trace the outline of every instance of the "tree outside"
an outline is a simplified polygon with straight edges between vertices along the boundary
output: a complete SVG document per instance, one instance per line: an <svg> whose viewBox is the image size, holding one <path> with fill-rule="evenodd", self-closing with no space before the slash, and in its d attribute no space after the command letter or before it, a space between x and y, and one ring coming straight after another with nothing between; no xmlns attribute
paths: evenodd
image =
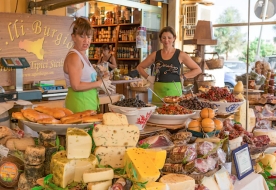
<svg viewBox="0 0 276 190"><path fill-rule="evenodd" d="M260 57L264 57L272 55L276 52L276 49L274 45L270 43L264 43L264 40L261 40L260 51ZM249 47L249 63L251 63L255 61L256 53L257 52L258 40L260 39L256 38L255 37L254 41L250 42ZM247 56L246 58L247 52L247 47L245 46L242 51L242 56L240 57L239 58L240 61L244 61L245 63L247 60Z"/></svg>
<svg viewBox="0 0 276 190"><path fill-rule="evenodd" d="M217 28L214 30L214 34L218 41L217 46L215 46L215 51L217 52L221 55L225 54L225 59L228 60L229 53L233 52L235 50L239 50L245 43L245 38L244 40L245 35L241 31L241 27L219 27L221 28ZM232 7L229 7L221 14L217 22L218 23L224 24L229 23L237 23L241 22L241 17L239 12L236 8Z"/></svg>

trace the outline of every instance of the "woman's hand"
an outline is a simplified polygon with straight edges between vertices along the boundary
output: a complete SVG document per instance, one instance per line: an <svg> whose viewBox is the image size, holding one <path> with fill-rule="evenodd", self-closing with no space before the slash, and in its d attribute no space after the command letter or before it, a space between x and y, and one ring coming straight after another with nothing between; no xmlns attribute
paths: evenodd
<svg viewBox="0 0 276 190"><path fill-rule="evenodd" d="M101 90L102 90L107 94L111 94L111 92L115 91L116 87L115 86L111 84L111 81L107 79L102 79L104 80L99 80L102 82L100 86L99 86Z"/></svg>

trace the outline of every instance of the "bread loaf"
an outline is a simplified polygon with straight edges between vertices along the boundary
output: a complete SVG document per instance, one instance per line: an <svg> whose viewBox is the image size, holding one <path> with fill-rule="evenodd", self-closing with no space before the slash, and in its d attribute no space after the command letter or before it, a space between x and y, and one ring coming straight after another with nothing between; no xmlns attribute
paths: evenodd
<svg viewBox="0 0 276 190"><path fill-rule="evenodd" d="M66 116L65 112L62 110L55 108L51 108L43 106L38 106L34 108L36 111L50 115L57 119L59 119Z"/></svg>
<svg viewBox="0 0 276 190"><path fill-rule="evenodd" d="M26 119L21 112L13 112L12 114L12 118L14 118L20 120L26 120Z"/></svg>
<svg viewBox="0 0 276 190"><path fill-rule="evenodd" d="M21 110L21 113L22 111L24 117L33 122L37 122L35 121L46 118L53 118L52 116L42 113L39 112L35 110L31 109L24 109L26 110Z"/></svg>
<svg viewBox="0 0 276 190"><path fill-rule="evenodd" d="M100 122L103 120L103 114L98 114L96 115L83 117L82 120L83 123L87 123Z"/></svg>
<svg viewBox="0 0 276 190"><path fill-rule="evenodd" d="M82 123L82 118L71 118L66 120L62 123L65 124L78 124Z"/></svg>
<svg viewBox="0 0 276 190"><path fill-rule="evenodd" d="M70 110L66 108L60 107L59 107L55 109L62 110L65 114L65 116L68 116L73 115L73 112Z"/></svg>
<svg viewBox="0 0 276 190"><path fill-rule="evenodd" d="M96 115L96 111L94 110L87 110L85 111L76 113L72 115L65 117L61 118L61 122L64 123L69 123L64 121L71 119L76 119L77 119L89 116ZM73 122L68 122L71 123ZM71 120L73 121L75 120Z"/></svg>
<svg viewBox="0 0 276 190"><path fill-rule="evenodd" d="M37 123L44 124L61 124L61 121L54 118L45 118L37 120Z"/></svg>

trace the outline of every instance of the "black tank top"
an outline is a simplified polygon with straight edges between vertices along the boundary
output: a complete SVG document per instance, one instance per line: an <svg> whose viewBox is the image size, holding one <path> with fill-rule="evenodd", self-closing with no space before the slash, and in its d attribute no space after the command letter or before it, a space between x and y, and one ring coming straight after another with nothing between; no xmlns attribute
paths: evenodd
<svg viewBox="0 0 276 190"><path fill-rule="evenodd" d="M157 82L171 82L175 81L176 82L180 82L180 71L181 65L178 59L179 58L180 50L178 49L177 48L174 54L171 59L167 60L164 60L161 55L161 50L158 50L156 53L155 62L152 66L151 68L152 70L152 75L156 75L155 80Z"/></svg>

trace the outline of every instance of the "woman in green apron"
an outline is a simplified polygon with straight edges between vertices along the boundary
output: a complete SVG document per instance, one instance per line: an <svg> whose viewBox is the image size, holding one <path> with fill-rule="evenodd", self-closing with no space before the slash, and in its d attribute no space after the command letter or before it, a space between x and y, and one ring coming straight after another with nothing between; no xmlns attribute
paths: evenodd
<svg viewBox="0 0 276 190"><path fill-rule="evenodd" d="M187 78L193 78L202 72L201 68L185 53L178 49L174 48L174 44L176 37L175 31L172 27L168 26L160 30L159 37L160 41L163 45L163 49L154 52L148 56L145 60L140 63L137 67L138 72L151 83L154 85L154 92L162 98L166 96L181 96L182 94L178 93L180 89L182 92L182 84L181 80L185 80ZM181 68L181 64L183 64L190 69L190 71L181 76L180 70ZM161 100L154 95L153 95L152 99L152 103L159 105ZM152 76L147 74L144 70L150 66L151 66Z"/></svg>
<svg viewBox="0 0 276 190"><path fill-rule="evenodd" d="M85 54L86 51L90 46L92 31L90 24L86 19L79 17L72 23L73 31L71 35L74 45L67 55L65 59L63 68L66 84L68 88L68 92L65 101L65 107L69 109L75 113L87 110L98 110L99 106L99 101L97 87L108 93L116 88L112 85L110 80L97 80L97 73L90 62ZM105 83L106 88L103 87Z"/></svg>

